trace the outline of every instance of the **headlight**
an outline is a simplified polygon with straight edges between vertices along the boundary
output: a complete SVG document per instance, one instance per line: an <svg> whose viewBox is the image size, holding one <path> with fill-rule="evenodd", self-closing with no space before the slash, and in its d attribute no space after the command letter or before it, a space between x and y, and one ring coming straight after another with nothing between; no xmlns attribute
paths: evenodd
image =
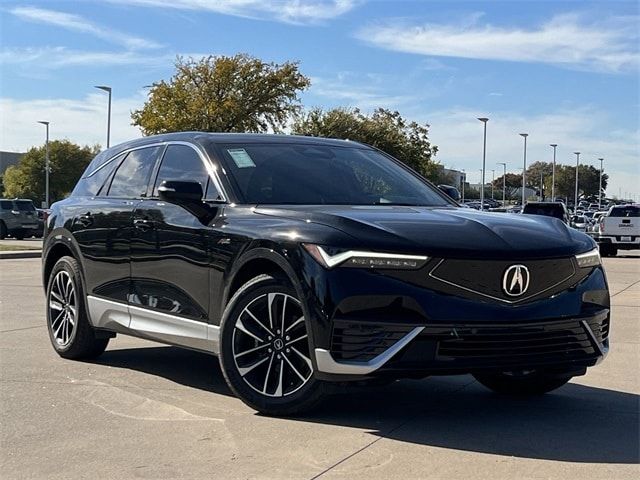
<svg viewBox="0 0 640 480"><path fill-rule="evenodd" d="M306 251L319 263L324 267L329 269L338 266L342 267L361 268L390 269L397 269L412 270L421 268L428 260L427 256L396 254L361 251L350 250L332 254L328 253L325 248L312 244L302 244Z"/></svg>
<svg viewBox="0 0 640 480"><path fill-rule="evenodd" d="M575 256L578 266L582 268L593 267L597 266L601 264L601 260L598 247L588 252L581 254Z"/></svg>

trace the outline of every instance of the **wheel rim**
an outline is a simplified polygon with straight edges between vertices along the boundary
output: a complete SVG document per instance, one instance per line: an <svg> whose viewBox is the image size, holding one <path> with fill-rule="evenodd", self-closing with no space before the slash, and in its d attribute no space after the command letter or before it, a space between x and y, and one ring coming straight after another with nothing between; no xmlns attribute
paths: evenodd
<svg viewBox="0 0 640 480"><path fill-rule="evenodd" d="M61 271L56 274L53 280L50 288L48 301L49 305L49 321L53 339L59 347L64 347L69 344L73 335L77 322L77 297L74 284L69 273L65 271Z"/></svg>
<svg viewBox="0 0 640 480"><path fill-rule="evenodd" d="M232 351L236 369L247 385L260 394L271 397L283 397L293 394L304 386L311 378L313 371L310 357L307 331L304 316L300 302L292 296L282 293L267 293L256 298L244 308L238 317L234 326L232 342Z"/></svg>

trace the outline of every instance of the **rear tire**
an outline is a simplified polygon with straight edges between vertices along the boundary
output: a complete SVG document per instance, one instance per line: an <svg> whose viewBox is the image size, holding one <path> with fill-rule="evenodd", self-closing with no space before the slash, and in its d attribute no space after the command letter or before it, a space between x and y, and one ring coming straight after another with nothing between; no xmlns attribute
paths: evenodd
<svg viewBox="0 0 640 480"><path fill-rule="evenodd" d="M54 266L49 278L46 297L47 303L47 323L50 340L54 349L61 357L71 359L92 359L103 353L109 343L109 338L96 338L96 332L90 324L85 307L85 299L78 261L72 257L66 256L59 259Z"/></svg>
<svg viewBox="0 0 640 480"><path fill-rule="evenodd" d="M229 302L223 315L220 339L220 364L227 383L234 393L246 404L264 414L278 416L294 415L311 409L323 398L324 384L315 378L311 355L312 349L308 333L308 322L304 316L303 309L295 291L287 280L266 275L261 275L248 282L237 291Z"/></svg>
<svg viewBox="0 0 640 480"><path fill-rule="evenodd" d="M0 240L4 240L6 237L8 232L7 231L6 224L5 226L4 222L0 221Z"/></svg>
<svg viewBox="0 0 640 480"><path fill-rule="evenodd" d="M475 379L484 386L493 391L500 394L523 396L532 396L544 394L559 388L569 382L572 376L560 376L556 374L552 375L536 371L525 373L508 372L496 373L482 373L474 374Z"/></svg>

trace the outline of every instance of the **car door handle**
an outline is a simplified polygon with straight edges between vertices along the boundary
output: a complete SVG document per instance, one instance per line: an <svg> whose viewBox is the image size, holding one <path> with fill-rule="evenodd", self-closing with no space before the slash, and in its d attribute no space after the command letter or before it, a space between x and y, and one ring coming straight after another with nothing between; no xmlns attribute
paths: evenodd
<svg viewBox="0 0 640 480"><path fill-rule="evenodd" d="M79 215L76 219L76 223L80 224L85 227L86 227L90 226L93 222L93 216L88 212L85 214Z"/></svg>
<svg viewBox="0 0 640 480"><path fill-rule="evenodd" d="M133 224L135 228L142 231L146 231L154 227L155 223L154 221L146 219L133 219Z"/></svg>

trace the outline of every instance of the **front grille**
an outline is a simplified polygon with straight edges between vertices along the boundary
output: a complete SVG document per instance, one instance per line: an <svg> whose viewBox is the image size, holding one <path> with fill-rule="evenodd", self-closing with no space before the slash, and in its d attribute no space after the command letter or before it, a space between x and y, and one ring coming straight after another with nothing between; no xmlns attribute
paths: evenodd
<svg viewBox="0 0 640 480"><path fill-rule="evenodd" d="M487 364L512 364L545 361L554 361L571 360L596 355L598 352L584 327L578 319L545 323L512 324L506 325L456 325L428 327L423 331L423 335L438 341L437 355L440 359L463 360L472 361L478 365ZM596 317L588 320L588 324L596 339L601 344L608 335L608 317Z"/></svg>
<svg viewBox="0 0 640 480"><path fill-rule="evenodd" d="M430 271L429 276L442 282L441 288L450 288L460 295L465 296L471 294L506 302L513 303L521 302L543 296L549 296L567 288L569 285L577 283L586 274L584 271L576 272L573 260L568 257L558 259L536 260L519 262L507 261L447 259L442 260ZM509 296L503 289L504 276L508 268L516 264L522 264L528 269L530 281L527 291L520 297Z"/></svg>
<svg viewBox="0 0 640 480"><path fill-rule="evenodd" d="M416 326L354 322L335 319L333 329L331 347L331 353L334 359L364 362L371 360L385 351L410 332Z"/></svg>

